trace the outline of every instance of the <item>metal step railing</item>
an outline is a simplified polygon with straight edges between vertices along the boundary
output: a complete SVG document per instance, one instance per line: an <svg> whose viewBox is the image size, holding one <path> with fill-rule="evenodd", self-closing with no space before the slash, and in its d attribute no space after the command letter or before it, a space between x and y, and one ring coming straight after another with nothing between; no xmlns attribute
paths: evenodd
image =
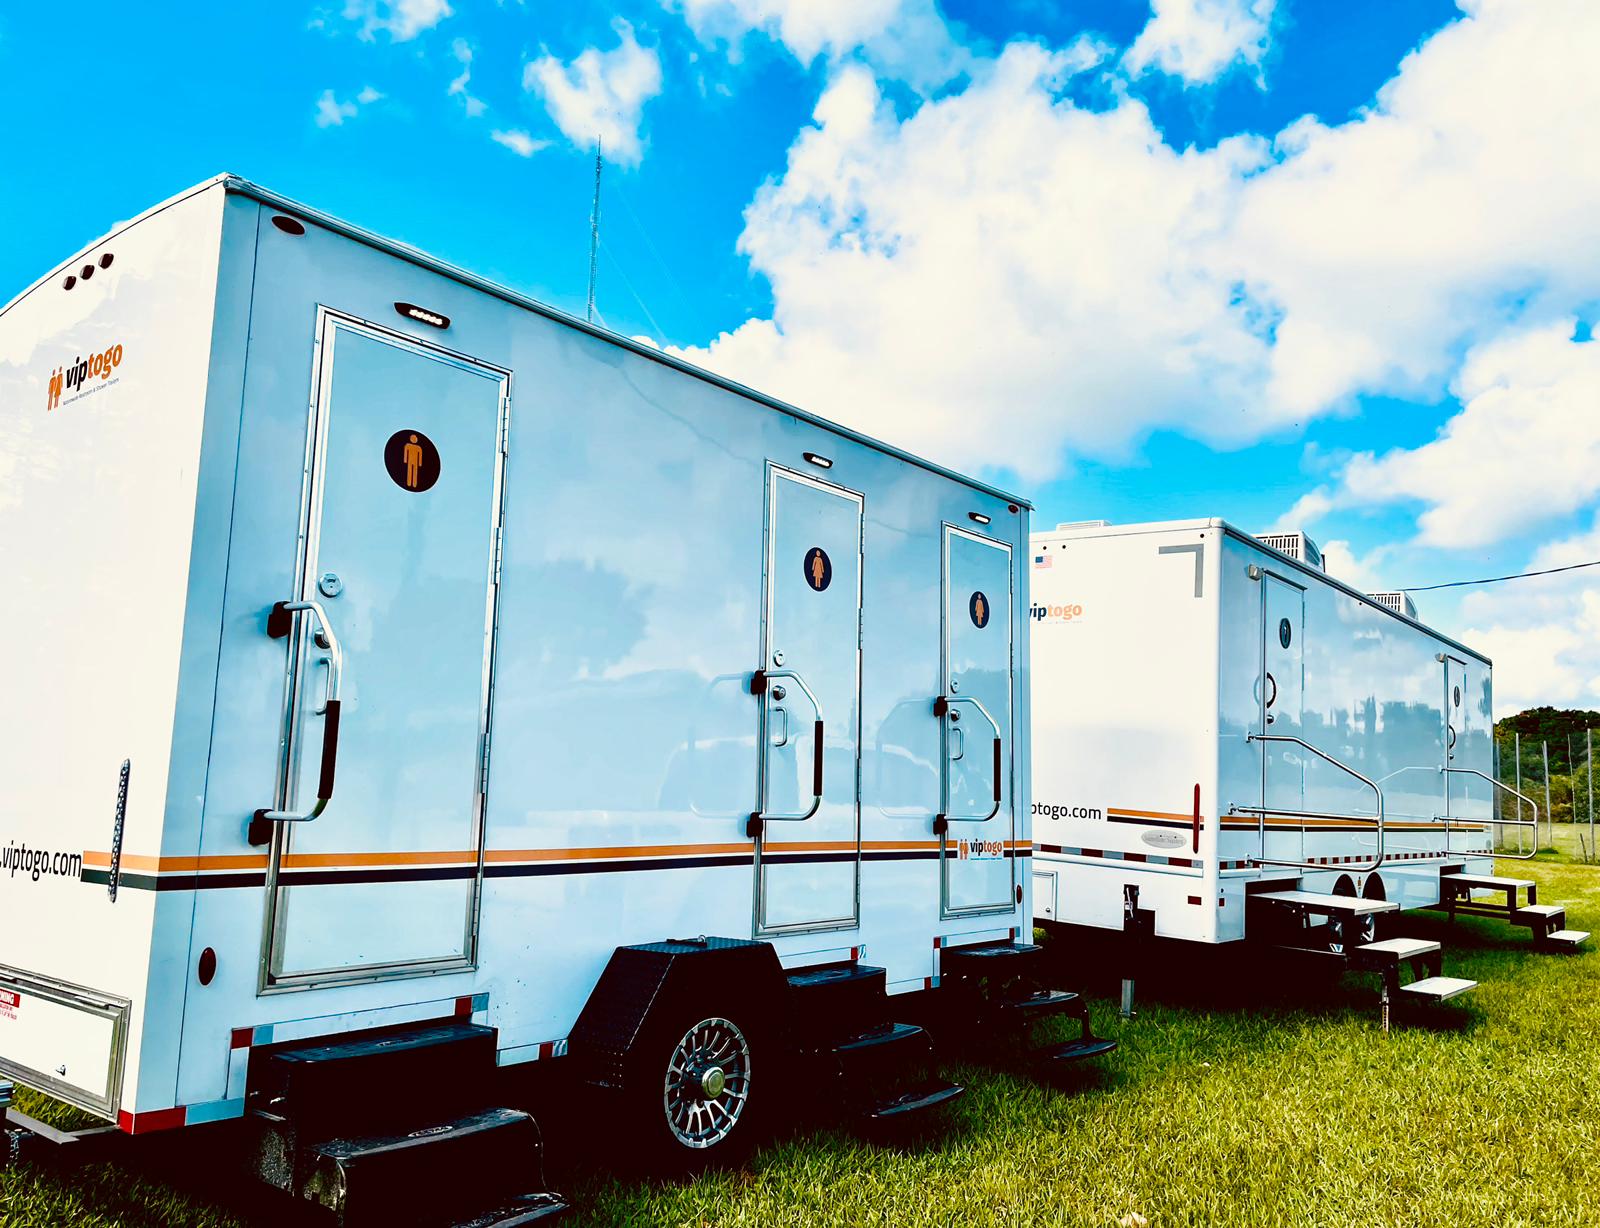
<svg viewBox="0 0 1600 1228"><path fill-rule="evenodd" d="M1247 734L1246 742L1273 742L1294 744L1355 779L1372 790L1376 801L1376 816L1355 816L1335 813L1230 805L1229 814L1253 814L1257 816L1262 852L1265 852L1266 819L1268 815L1295 818L1358 820L1375 823L1377 842L1374 856L1370 865L1341 867L1348 872L1365 873L1378 869L1383 863L1385 835L1385 807L1383 791L1377 783L1295 735ZM1257 857L1250 859L1258 865L1310 870L1326 870L1328 866L1306 861L1279 860Z"/></svg>
<svg viewBox="0 0 1600 1228"><path fill-rule="evenodd" d="M1525 802L1533 809L1533 820L1494 818L1468 820L1447 814L1441 817L1445 827L1447 850L1449 844L1452 820L1477 828L1482 828L1491 824L1499 826L1532 827L1533 833L1532 848L1527 853L1492 852L1493 838L1491 834L1491 855L1508 859L1528 860L1538 853L1538 833L1539 809L1536 803L1518 790L1476 769L1443 766L1440 770L1443 775L1458 774L1476 776L1498 789L1515 797L1521 802Z"/></svg>

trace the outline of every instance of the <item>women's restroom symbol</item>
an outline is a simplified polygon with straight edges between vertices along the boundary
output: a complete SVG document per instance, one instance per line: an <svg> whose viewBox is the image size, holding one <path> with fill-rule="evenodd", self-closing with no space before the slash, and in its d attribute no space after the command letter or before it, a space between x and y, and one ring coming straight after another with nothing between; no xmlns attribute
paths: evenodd
<svg viewBox="0 0 1600 1228"><path fill-rule="evenodd" d="M804 573L808 586L818 592L825 591L831 582L832 572L831 560L821 547L814 547L806 553L804 564Z"/></svg>

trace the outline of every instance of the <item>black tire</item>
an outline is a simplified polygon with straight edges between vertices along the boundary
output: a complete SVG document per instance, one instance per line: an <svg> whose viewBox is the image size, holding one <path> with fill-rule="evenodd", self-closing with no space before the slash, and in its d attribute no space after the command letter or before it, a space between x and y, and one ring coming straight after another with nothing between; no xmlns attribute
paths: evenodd
<svg viewBox="0 0 1600 1228"><path fill-rule="evenodd" d="M769 1105L775 1104L781 1058L766 1021L733 1003L708 996L697 1002L684 1001L654 1012L629 1055L623 1111L640 1160L649 1171L666 1175L683 1175L742 1161L765 1133Z"/></svg>

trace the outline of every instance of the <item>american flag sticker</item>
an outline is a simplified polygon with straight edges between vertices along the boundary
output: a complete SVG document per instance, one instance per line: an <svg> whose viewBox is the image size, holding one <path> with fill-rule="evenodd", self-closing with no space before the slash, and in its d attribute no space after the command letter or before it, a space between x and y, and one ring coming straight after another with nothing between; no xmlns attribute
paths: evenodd
<svg viewBox="0 0 1600 1228"><path fill-rule="evenodd" d="M1051 567L1053 562L1052 556L1045 555L1041 554L1033 557L1034 567L1037 569L1047 569Z"/></svg>

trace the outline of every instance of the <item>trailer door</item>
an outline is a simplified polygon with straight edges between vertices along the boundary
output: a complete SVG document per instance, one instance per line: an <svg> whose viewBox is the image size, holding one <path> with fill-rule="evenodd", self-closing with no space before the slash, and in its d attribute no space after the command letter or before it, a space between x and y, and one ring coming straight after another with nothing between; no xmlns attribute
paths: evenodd
<svg viewBox="0 0 1600 1228"><path fill-rule="evenodd" d="M947 824L941 839L942 916L1013 909L1015 900L1015 819L1010 778L1012 758L1012 555L1010 545L946 524L943 543L943 651L941 717L943 762L941 805Z"/></svg>
<svg viewBox="0 0 1600 1228"><path fill-rule="evenodd" d="M330 981L469 965L473 961L487 748L507 374L324 311L319 328L317 390L309 424L308 477L301 534L298 602L321 604L334 645L308 609L294 619L289 640L283 810L303 812L326 793L324 744L337 736L332 800L312 822L278 822L269 865L269 982ZM335 644L342 649L340 716L328 713Z"/></svg>
<svg viewBox="0 0 1600 1228"><path fill-rule="evenodd" d="M858 924L860 667L863 498L857 493L773 466L768 471L762 668L758 678L759 729L755 915L755 933L851 928Z"/></svg>
<svg viewBox="0 0 1600 1228"><path fill-rule="evenodd" d="M1262 573L1262 661L1259 733L1302 738L1304 593L1303 587L1270 573ZM1292 813L1305 810L1305 752L1294 743L1262 742L1262 807L1267 810L1262 857L1271 860L1300 860L1304 858L1303 820ZM1280 817L1271 811L1291 812Z"/></svg>

